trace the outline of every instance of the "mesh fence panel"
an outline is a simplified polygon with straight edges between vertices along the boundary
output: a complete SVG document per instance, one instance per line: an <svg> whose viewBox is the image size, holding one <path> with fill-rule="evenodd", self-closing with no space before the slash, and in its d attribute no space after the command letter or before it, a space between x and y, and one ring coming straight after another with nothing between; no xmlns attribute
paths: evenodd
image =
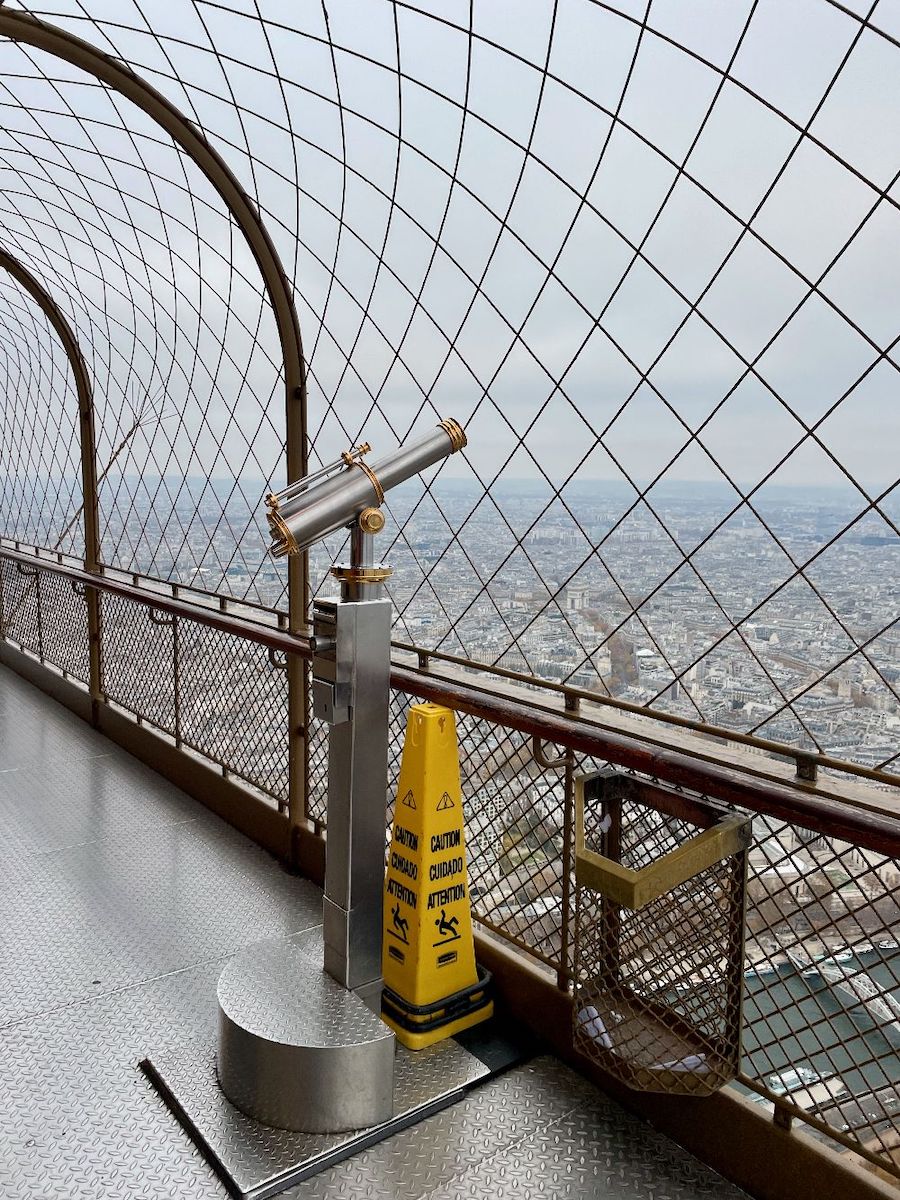
<svg viewBox="0 0 900 1200"><path fill-rule="evenodd" d="M43 654L45 659L62 670L69 676L85 684L89 683L90 661L87 603L83 589L74 587L68 580L49 572L43 572L40 576Z"/></svg>
<svg viewBox="0 0 900 1200"><path fill-rule="evenodd" d="M285 669L271 659L266 649L247 640L179 617L165 616L120 597L103 596L103 685L106 696L148 722L285 805L288 797L287 682Z"/></svg>
<svg viewBox="0 0 900 1200"><path fill-rule="evenodd" d="M42 651L42 622L39 601L39 577L37 572L17 565L5 559L0 559L0 580L2 584L3 626L6 637L28 651L40 655Z"/></svg>
<svg viewBox="0 0 900 1200"><path fill-rule="evenodd" d="M102 659L103 691L109 698L146 721L174 737L176 732L174 647L173 626L168 618L155 618L150 609L117 597L104 595L102 601L103 652Z"/></svg>
<svg viewBox="0 0 900 1200"><path fill-rule="evenodd" d="M839 1129L861 1145L879 1151L879 1138L895 1136L900 1128L897 1052L900 1042L900 907L897 900L900 863L792 825L757 816L754 820L755 842L751 852L747 923L748 936L745 1017L745 1075L804 1118Z"/></svg>
<svg viewBox="0 0 900 1200"><path fill-rule="evenodd" d="M4 398L0 411L0 537L46 547L81 556L84 552L77 397L70 366L57 336L35 302L0 265L0 393Z"/></svg>
<svg viewBox="0 0 900 1200"><path fill-rule="evenodd" d="M285 670L271 661L266 649L229 634L179 619L179 674L181 709L181 738L187 744L286 805L288 797L287 678Z"/></svg>

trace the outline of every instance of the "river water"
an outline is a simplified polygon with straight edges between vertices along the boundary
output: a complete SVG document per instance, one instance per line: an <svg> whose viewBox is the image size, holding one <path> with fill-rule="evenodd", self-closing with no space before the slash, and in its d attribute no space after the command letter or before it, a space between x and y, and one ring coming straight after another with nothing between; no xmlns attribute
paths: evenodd
<svg viewBox="0 0 900 1200"><path fill-rule="evenodd" d="M815 974L805 975L789 963L774 971L746 977L744 1004L744 1073L761 1081L785 1067L807 1065L826 1075L837 1072L853 1095L900 1083L900 1030L881 1029L861 1006L848 1010L847 1005L825 980ZM846 964L852 969L863 967L874 981L900 998L900 948L873 948L851 958Z"/></svg>

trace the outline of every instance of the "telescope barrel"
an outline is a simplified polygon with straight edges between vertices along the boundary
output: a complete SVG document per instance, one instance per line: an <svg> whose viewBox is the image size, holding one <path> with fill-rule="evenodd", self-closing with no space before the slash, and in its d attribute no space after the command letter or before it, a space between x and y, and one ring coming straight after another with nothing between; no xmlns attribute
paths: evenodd
<svg viewBox="0 0 900 1200"><path fill-rule="evenodd" d="M402 446L376 462L369 464L358 459L344 469L298 492L296 483L273 498L273 508L268 517L273 539L270 552L276 557L298 553L335 531L352 523L366 507L380 507L389 490L462 448L466 443L465 433L457 422L448 418L434 429Z"/></svg>

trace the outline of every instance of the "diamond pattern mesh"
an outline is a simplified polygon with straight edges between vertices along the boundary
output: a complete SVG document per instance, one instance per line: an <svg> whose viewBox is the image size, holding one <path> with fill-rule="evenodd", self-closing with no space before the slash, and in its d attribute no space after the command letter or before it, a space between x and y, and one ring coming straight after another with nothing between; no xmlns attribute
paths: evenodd
<svg viewBox="0 0 900 1200"><path fill-rule="evenodd" d="M59 668L72 678L86 684L90 681L87 601L81 589L77 590L65 579L48 571L39 575L44 659Z"/></svg>
<svg viewBox="0 0 900 1200"><path fill-rule="evenodd" d="M81 557L84 553L77 398L69 364L52 327L34 300L0 267L0 393L5 398L0 408L0 537L64 551Z"/></svg>
<svg viewBox="0 0 900 1200"><path fill-rule="evenodd" d="M286 804L288 795L287 727L287 673L271 663L265 649L235 636L179 619L179 672L181 707L181 737L186 744L226 767L229 771Z"/></svg>
<svg viewBox="0 0 900 1200"><path fill-rule="evenodd" d="M183 0L152 16L78 0L9 1L4 12L32 11L120 57L179 106L219 150L259 209L294 286L308 362L308 449L314 466L366 436L379 451L451 409L470 431L469 452L392 494L383 554L393 564L398 639L745 733L890 768L898 753L886 721L898 712L896 567L900 502L892 445L900 434L894 391L898 321L890 266L900 235L896 141L896 37L884 4L862 16L831 0L811 0L800 33L788 6L750 3L711 7L701 23L657 3L645 11L584 0L532 4L525 20L505 6L370 5L363 17L349 0L302 12ZM107 88L14 40L4 43L4 241L51 290L75 328L95 382L104 561L131 571L279 605L285 576L261 553L260 496L280 478L284 436L278 339L252 257L213 188L157 127ZM6 365L20 417L5 417L9 535L52 543L78 512L71 399L53 348L14 290L4 302L16 343ZM312 554L312 590L322 586L341 539ZM35 415L24 396L51 375L52 404Z"/></svg>
<svg viewBox="0 0 900 1200"><path fill-rule="evenodd" d="M286 673L271 662L264 647L179 617L163 616L142 605L107 595L103 596L104 690L109 698L186 745L285 805L288 793L287 688Z"/></svg>
<svg viewBox="0 0 900 1200"><path fill-rule="evenodd" d="M152 614L151 610L114 596L104 595L101 602L103 639L102 671L103 675L103 690L107 697L135 714L145 721L174 737L176 733L175 676L173 652L174 628L171 619Z"/></svg>
<svg viewBox="0 0 900 1200"><path fill-rule="evenodd" d="M744 1073L755 1086L778 1093L780 1104L824 1129L834 1125L856 1142L880 1151L879 1138L889 1141L900 1127L896 1051L900 1043L900 912L896 899L900 873L898 862L796 826L757 816L750 859L747 923L748 947ZM799 1081L793 1071L812 1070L822 1079Z"/></svg>
<svg viewBox="0 0 900 1200"><path fill-rule="evenodd" d="M39 600L38 573L22 567L5 559L0 559L0 577L4 636L24 649L39 656L42 652L42 618Z"/></svg>

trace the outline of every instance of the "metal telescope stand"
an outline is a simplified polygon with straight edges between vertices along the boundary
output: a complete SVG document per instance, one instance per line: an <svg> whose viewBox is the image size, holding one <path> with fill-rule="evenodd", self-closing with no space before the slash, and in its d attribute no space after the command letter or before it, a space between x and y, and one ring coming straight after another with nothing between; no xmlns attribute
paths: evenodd
<svg viewBox="0 0 900 1200"><path fill-rule="evenodd" d="M235 958L219 979L218 1079L224 1094L242 1112L272 1126L310 1133L333 1133L379 1125L393 1118L394 1036L379 1018L386 798L391 602L383 597L383 582L391 571L374 563L374 534L385 522L379 509L366 508L351 529L351 562L332 569L341 584L341 599L317 601L314 610L313 700L315 716L329 724L328 831L321 959L318 934L298 939L290 946L275 942Z"/></svg>
<svg viewBox="0 0 900 1200"><path fill-rule="evenodd" d="M340 600L318 600L314 603L312 683L314 715L328 724L328 831L323 922L325 971L339 983L367 999L375 1012L380 1011L381 968L390 658L391 602L382 595L391 570L374 562L374 527L383 527L384 517L375 509L365 511L351 532L351 562L336 566L332 572L341 584ZM363 519L371 529L361 528Z"/></svg>
<svg viewBox="0 0 900 1200"><path fill-rule="evenodd" d="M350 562L331 569L340 584L340 598L314 601L312 678L314 715L328 724L328 821L322 927L292 937L261 942L232 958L218 981L218 1043L153 1054L140 1065L235 1195L262 1200L453 1102L476 1082L520 1056L492 1050L482 1058L452 1039L414 1053L395 1043L394 1034L380 1019L384 871L385 867L391 606L383 591L391 569L375 562L374 535L384 527L382 484L393 468L396 483L465 444L461 429L449 420L415 446L402 448L375 470L361 463L366 446L342 456L343 471L328 477L329 468L269 499L277 509L269 521L282 539L276 554L303 548L290 531L305 520L321 537L347 521L335 517L348 502L334 481L351 482ZM368 483L374 503L359 505Z"/></svg>

